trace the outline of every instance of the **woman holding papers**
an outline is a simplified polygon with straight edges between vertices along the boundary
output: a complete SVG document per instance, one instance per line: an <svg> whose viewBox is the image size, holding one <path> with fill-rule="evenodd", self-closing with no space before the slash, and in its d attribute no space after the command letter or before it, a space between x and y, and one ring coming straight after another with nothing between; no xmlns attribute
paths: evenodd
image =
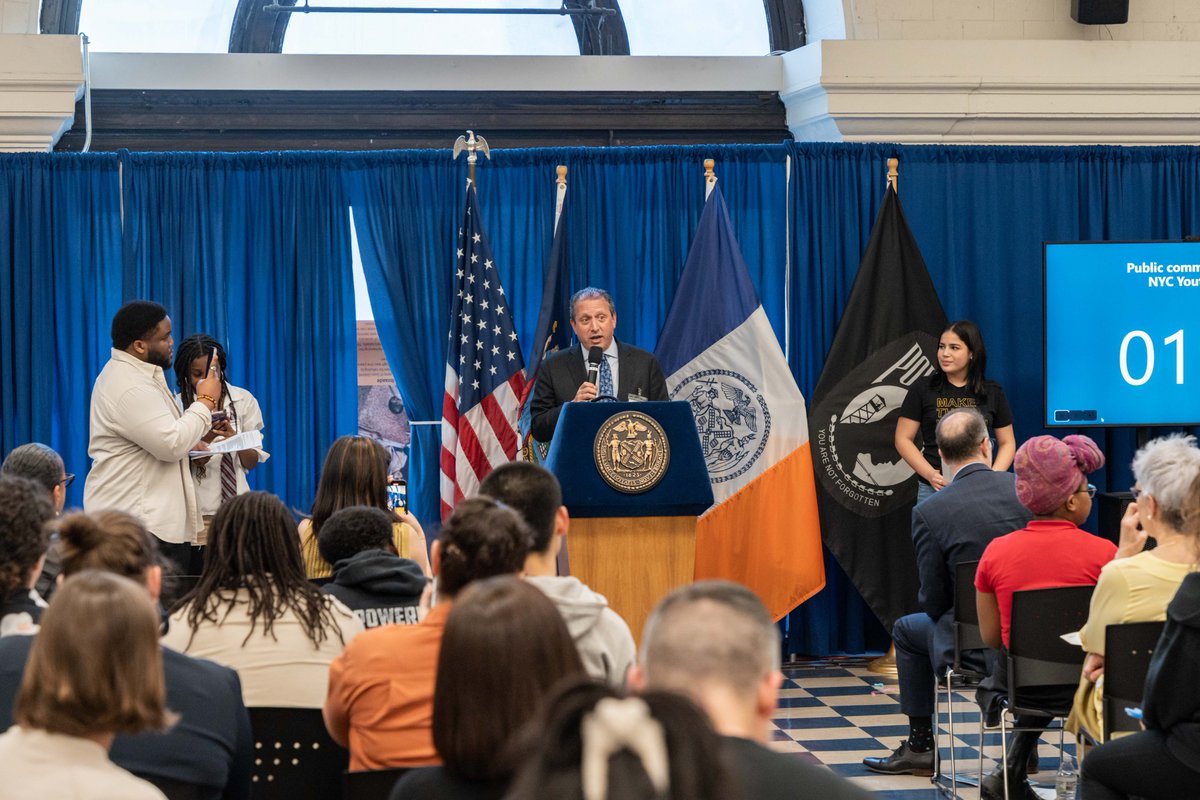
<svg viewBox="0 0 1200 800"><path fill-rule="evenodd" d="M262 431L264 424L259 404L250 392L227 382L227 359L225 350L214 338L206 334L195 334L179 343L174 365L179 391L175 399L185 408L196 400L196 384L207 372L211 358L216 357L220 368L221 392L213 412L213 428L202 440L206 443L196 448L202 450L210 443L218 443L245 432ZM250 491L245 473L270 457L260 444L256 447L192 459L192 470L196 485L198 501L206 529L219 507L230 498ZM201 534L200 544L204 544L204 534Z"/></svg>

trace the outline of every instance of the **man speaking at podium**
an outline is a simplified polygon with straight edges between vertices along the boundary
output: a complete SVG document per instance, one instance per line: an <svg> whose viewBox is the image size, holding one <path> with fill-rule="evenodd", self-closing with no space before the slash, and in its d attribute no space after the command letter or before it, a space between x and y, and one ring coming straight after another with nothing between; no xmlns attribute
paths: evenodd
<svg viewBox="0 0 1200 800"><path fill-rule="evenodd" d="M547 442L552 439L562 405L567 402L584 402L606 397L620 401L637 400L663 401L668 399L664 376L656 359L650 352L616 341L613 336L617 320L615 305L608 291L588 286L572 295L570 306L571 325L580 346L566 349L547 357L538 371L531 406L531 433L536 440Z"/></svg>

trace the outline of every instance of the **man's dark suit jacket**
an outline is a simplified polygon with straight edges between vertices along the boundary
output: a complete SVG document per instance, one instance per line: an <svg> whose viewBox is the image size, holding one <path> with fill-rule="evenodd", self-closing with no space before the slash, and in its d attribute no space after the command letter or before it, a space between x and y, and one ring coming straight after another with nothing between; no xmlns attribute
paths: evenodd
<svg viewBox="0 0 1200 800"><path fill-rule="evenodd" d="M957 563L979 560L985 548L994 538L1024 528L1032 516L1016 497L1014 476L1010 473L994 471L982 463L975 462L962 467L949 485L913 508L912 531L920 579L919 601L924 612L935 621L954 607L954 570Z"/></svg>
<svg viewBox="0 0 1200 800"><path fill-rule="evenodd" d="M539 368L530 408L531 414L531 431L534 439L549 443L555 430L562 405L573 399L580 386L586 381L586 364L580 346L576 345L553 354L545 359ZM627 401L630 394L638 394L650 401L668 400L665 378L655 357L647 351L618 341L618 382L616 396L619 401Z"/></svg>

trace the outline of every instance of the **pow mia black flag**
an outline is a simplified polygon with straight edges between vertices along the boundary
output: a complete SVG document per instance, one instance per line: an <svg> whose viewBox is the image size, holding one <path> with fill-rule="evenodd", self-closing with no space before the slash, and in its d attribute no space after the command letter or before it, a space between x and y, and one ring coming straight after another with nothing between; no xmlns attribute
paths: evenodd
<svg viewBox="0 0 1200 800"><path fill-rule="evenodd" d="M911 510L916 496L917 476L895 450L894 436L899 410L912 383L933 373L938 338L948 322L894 189L889 186L815 391L809 420L818 495L819 514L824 541L889 633L896 618L917 609L918 576L911 536Z"/></svg>

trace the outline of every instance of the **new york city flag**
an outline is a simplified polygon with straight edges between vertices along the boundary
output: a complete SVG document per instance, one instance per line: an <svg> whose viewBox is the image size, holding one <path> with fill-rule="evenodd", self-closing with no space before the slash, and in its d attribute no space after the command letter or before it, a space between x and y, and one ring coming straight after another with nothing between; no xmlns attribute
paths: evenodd
<svg viewBox="0 0 1200 800"><path fill-rule="evenodd" d="M695 417L716 503L697 522L695 579L722 578L742 583L757 593L777 620L824 587L824 566L805 403L751 281L719 187L715 187L708 198L656 352L666 377L670 399L689 401Z"/></svg>

